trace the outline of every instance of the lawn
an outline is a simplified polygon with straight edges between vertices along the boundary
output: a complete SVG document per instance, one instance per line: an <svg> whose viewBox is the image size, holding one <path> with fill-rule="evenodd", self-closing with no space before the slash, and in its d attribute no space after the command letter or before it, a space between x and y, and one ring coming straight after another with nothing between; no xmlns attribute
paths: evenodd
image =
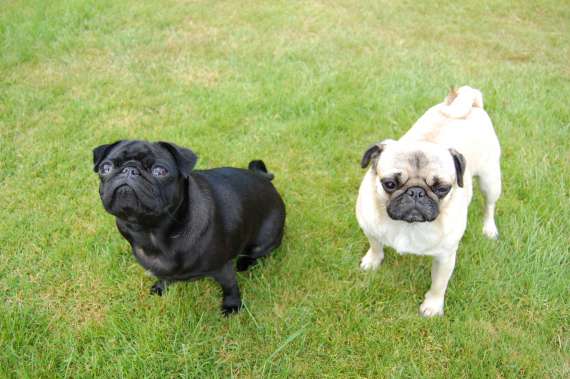
<svg viewBox="0 0 570 379"><path fill-rule="evenodd" d="M565 1L481 1L464 3L445 1L218 1L2 0L0 12L0 377L221 377L342 377L570 377L570 5ZM273 256L239 278L245 309L231 318L221 317L219 288L212 280L175 284L162 299L148 294L153 279L137 264L98 197L98 179L92 170L92 147L124 138L171 141L193 149L199 156L198 169L229 165L245 167L252 158L263 158L276 177L274 183L287 203L288 215L285 241ZM361 273L358 264L368 245L355 219L354 206L362 172L358 163L370 143L402 135L427 108L443 99L449 86L465 84L480 88L502 144L503 194L498 204L499 242L487 241L482 234L482 199L478 192L471 204L468 229L460 246L457 266L449 287L444 318L422 319L417 310L429 283L430 259L388 253L379 272Z"/></svg>

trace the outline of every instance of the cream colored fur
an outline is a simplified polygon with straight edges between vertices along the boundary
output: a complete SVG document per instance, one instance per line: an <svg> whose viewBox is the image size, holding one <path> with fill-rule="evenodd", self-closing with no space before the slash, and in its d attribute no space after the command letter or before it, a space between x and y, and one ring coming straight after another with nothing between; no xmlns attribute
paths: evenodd
<svg viewBox="0 0 570 379"><path fill-rule="evenodd" d="M368 169L361 184L356 206L356 215L359 223L370 243L370 248L361 261L361 269L372 270L379 268L384 256L383 245L390 246L400 253L433 256L432 273L432 285L420 307L420 314L428 317L443 314L445 292L455 264L457 250L467 224L467 210L472 197L472 176L479 177L480 187L486 201L486 206L483 232L487 237L495 239L499 236L494 219L495 204L501 192L500 147L491 120L483 108L482 94L478 90L465 86L451 93L444 102L431 107L399 141L387 140L382 143L384 148L374 165ZM395 172L410 173L409 163L405 158L419 151L429 157L429 163L420 174L425 177L436 176L454 184L450 192L440 203L440 213L433 222L410 223L391 219L385 211L389 197L380 184L380 178ZM463 155L466 161L463 188L458 186L453 159L449 151L450 147Z"/></svg>

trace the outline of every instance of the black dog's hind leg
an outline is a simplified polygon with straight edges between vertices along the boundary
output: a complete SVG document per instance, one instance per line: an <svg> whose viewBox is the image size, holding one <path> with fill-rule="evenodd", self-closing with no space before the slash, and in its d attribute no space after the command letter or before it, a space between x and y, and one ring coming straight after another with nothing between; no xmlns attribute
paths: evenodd
<svg viewBox="0 0 570 379"><path fill-rule="evenodd" d="M243 255L243 256L238 257L236 264L236 270L240 272L245 271L250 267L256 264L257 260L257 258L253 258L247 255Z"/></svg>
<svg viewBox="0 0 570 379"><path fill-rule="evenodd" d="M213 278L221 285L223 294L222 313L227 316L232 313L238 312L242 305L240 293L237 281L236 272L233 266L232 261L228 261L222 269L212 274Z"/></svg>
<svg viewBox="0 0 570 379"><path fill-rule="evenodd" d="M258 259L264 257L268 255L274 250L280 246L282 240L283 234L283 229L281 228L271 242L259 244L259 245L250 247L244 254L239 256L236 263L236 267L237 271L241 272L246 270L257 263Z"/></svg>
<svg viewBox="0 0 570 379"><path fill-rule="evenodd" d="M238 257L236 264L236 269L240 272L245 271L257 263L258 259L266 256L273 250L279 246L280 242L267 246L258 246L251 248L250 252L245 252L245 254Z"/></svg>
<svg viewBox="0 0 570 379"><path fill-rule="evenodd" d="M167 288L171 281L163 280L160 279L152 285L150 291L151 294L161 296L165 293Z"/></svg>

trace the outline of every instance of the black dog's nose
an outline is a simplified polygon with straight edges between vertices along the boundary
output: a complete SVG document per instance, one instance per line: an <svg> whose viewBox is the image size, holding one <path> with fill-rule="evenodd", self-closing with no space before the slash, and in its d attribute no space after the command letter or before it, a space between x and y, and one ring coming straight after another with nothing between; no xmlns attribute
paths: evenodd
<svg viewBox="0 0 570 379"><path fill-rule="evenodd" d="M411 187L406 190L407 195L408 195L414 199L418 199L422 198L426 196L426 193L424 189L420 187Z"/></svg>
<svg viewBox="0 0 570 379"><path fill-rule="evenodd" d="M123 167L122 173L127 175L128 176L136 176L140 175L140 171L137 168L133 167L125 167L124 169Z"/></svg>

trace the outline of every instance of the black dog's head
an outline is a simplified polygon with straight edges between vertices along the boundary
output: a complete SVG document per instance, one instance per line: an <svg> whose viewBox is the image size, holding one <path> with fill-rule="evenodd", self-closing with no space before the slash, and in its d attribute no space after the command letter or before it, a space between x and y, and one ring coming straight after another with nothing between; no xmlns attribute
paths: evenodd
<svg viewBox="0 0 570 379"><path fill-rule="evenodd" d="M123 140L111 144L99 146L93 150L94 171L98 173L100 178L100 195L104 208L116 217L126 221L143 225L152 225L173 214L183 201L187 180L197 160L196 156L191 150L179 147L173 144L164 142L151 143L144 141Z"/></svg>
<svg viewBox="0 0 570 379"><path fill-rule="evenodd" d="M372 146L365 152L361 164L363 168L372 162L372 170L376 176L378 197L384 202L388 216L393 219L405 221L409 223L418 222L430 222L435 220L443 209L447 206L449 195L456 186L463 187L463 176L465 169L465 158L455 150L426 142L405 143L393 141L386 141Z"/></svg>

